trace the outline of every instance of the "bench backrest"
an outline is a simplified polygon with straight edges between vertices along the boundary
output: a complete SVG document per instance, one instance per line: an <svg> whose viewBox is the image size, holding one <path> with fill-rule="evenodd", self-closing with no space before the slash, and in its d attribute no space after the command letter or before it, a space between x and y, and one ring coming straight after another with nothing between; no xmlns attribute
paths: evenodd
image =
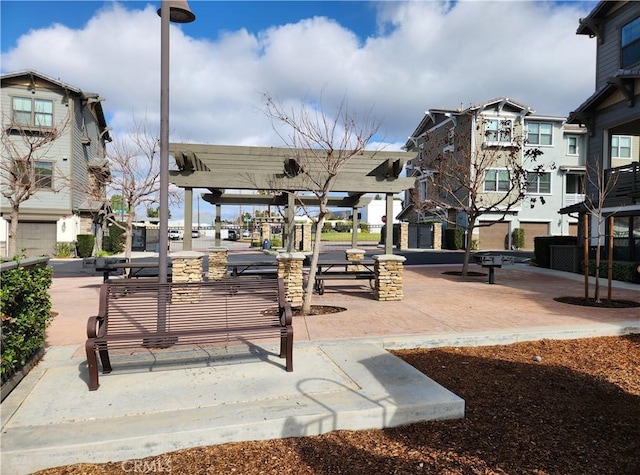
<svg viewBox="0 0 640 475"><path fill-rule="evenodd" d="M136 333L154 333L158 331L172 332L206 330L213 326L239 330L271 325L280 326L284 305L284 285L282 279L265 279L232 278L218 281L187 283L176 283L140 282L124 280L109 282L102 284L100 316L105 317L106 330L109 335Z"/></svg>

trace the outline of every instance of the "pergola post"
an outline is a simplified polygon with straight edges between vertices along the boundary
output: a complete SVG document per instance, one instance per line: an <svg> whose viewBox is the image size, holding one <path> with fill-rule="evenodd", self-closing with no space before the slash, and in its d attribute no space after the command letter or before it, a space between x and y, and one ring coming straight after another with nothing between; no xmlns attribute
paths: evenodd
<svg viewBox="0 0 640 475"><path fill-rule="evenodd" d="M188 251L192 251L192 235L191 235L193 219L193 188L187 187L189 188L185 188L185 197L184 220L183 245L183 250Z"/></svg>
<svg viewBox="0 0 640 475"><path fill-rule="evenodd" d="M394 219L393 212L393 194L389 193L386 193L386 215L385 238L385 254L393 254L393 223Z"/></svg>
<svg viewBox="0 0 640 475"><path fill-rule="evenodd" d="M221 244L221 204L216 204L215 207L215 246L220 248Z"/></svg>
<svg viewBox="0 0 640 475"><path fill-rule="evenodd" d="M355 207L352 207L352 248L357 248L358 238L358 221L357 210L359 210Z"/></svg>
<svg viewBox="0 0 640 475"><path fill-rule="evenodd" d="M284 228L286 231L285 239L286 241L286 249L288 253L294 252L295 242L295 195L292 193L287 193L287 204L285 218L285 224Z"/></svg>

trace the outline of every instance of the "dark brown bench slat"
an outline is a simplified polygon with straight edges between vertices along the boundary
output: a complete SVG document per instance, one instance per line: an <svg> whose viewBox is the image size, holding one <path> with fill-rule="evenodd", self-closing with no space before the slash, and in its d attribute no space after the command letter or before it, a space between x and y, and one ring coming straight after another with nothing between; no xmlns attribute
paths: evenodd
<svg viewBox="0 0 640 475"><path fill-rule="evenodd" d="M109 358L109 349L166 347L176 345L214 343L263 339L274 337L280 337L280 356L286 359L286 371L293 371L292 359L293 335L291 309L284 296L284 282L280 279L229 278L219 281L188 283L163 283L143 281L121 280L104 283L101 289L99 314L88 321L86 350L90 376L89 387L91 391L98 388L98 373L97 354L99 354L104 374L112 370ZM159 323L159 305L163 305L165 318Z"/></svg>

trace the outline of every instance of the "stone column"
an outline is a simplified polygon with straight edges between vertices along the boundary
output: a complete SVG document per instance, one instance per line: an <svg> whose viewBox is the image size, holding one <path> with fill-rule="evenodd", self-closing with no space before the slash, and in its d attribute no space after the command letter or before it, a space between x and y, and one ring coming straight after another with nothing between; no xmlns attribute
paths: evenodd
<svg viewBox="0 0 640 475"><path fill-rule="evenodd" d="M441 250L442 246L442 224L440 223L433 223L434 228L433 229L433 249L436 250Z"/></svg>
<svg viewBox="0 0 640 475"><path fill-rule="evenodd" d="M399 244L399 249L404 250L408 249L409 245L408 246L409 240L409 223L407 222L401 222L400 225L400 230L399 241L398 246Z"/></svg>
<svg viewBox="0 0 640 475"><path fill-rule="evenodd" d="M366 251L361 249L352 248L345 251L346 255L346 261L360 261L364 259ZM360 265L347 265L347 271L353 272L358 271L363 271L366 269Z"/></svg>
<svg viewBox="0 0 640 475"><path fill-rule="evenodd" d="M224 247L217 248L212 248L208 250L208 279L211 281L221 280L226 277L228 269L227 265L228 263L228 249Z"/></svg>
<svg viewBox="0 0 640 475"><path fill-rule="evenodd" d="M182 251L171 254L172 264L172 284L183 283L202 282L203 278L203 253L192 251ZM187 302L195 302L199 300L201 289L199 287L184 287L172 285L172 303Z"/></svg>
<svg viewBox="0 0 640 475"><path fill-rule="evenodd" d="M264 242L265 238L271 241L271 225L268 223L262 223L261 228L262 241Z"/></svg>
<svg viewBox="0 0 640 475"><path fill-rule="evenodd" d="M401 256L390 254L374 255L375 265L374 263L375 281L375 299L381 301L398 301L403 299L403 263L406 259Z"/></svg>
<svg viewBox="0 0 640 475"><path fill-rule="evenodd" d="M312 226L309 222L302 225L302 247L301 252L312 252Z"/></svg>
<svg viewBox="0 0 640 475"><path fill-rule="evenodd" d="M302 304L304 291L303 286L303 262L306 256L302 253L290 253L284 252L277 255L278 267L278 277L284 279L285 293L285 297L293 306Z"/></svg>

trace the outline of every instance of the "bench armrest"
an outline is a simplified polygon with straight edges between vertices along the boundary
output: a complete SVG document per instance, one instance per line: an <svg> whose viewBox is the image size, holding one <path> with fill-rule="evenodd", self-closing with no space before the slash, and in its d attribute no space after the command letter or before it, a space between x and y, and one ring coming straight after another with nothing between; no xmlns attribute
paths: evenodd
<svg viewBox="0 0 640 475"><path fill-rule="evenodd" d="M98 337L103 336L105 325L104 327L105 319L101 316L93 316L88 319L87 326L87 336L89 339Z"/></svg>

